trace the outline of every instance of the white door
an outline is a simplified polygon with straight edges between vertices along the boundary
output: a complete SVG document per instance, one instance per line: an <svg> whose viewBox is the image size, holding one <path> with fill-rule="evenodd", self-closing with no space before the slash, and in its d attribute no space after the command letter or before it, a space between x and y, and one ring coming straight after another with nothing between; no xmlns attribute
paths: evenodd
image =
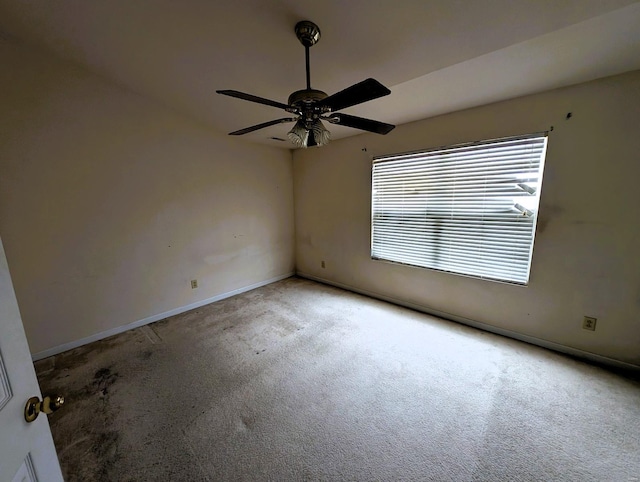
<svg viewBox="0 0 640 482"><path fill-rule="evenodd" d="M48 482L57 482L63 479L46 415L42 413L31 424L25 421L24 411L27 400L35 395L41 399L41 395L27 343L1 239L0 240L0 482L29 482L33 481Z"/></svg>

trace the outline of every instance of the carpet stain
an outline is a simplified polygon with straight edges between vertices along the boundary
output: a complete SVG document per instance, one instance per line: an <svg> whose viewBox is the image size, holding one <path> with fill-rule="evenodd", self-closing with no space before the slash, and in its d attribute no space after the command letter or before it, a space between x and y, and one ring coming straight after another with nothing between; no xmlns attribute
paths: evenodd
<svg viewBox="0 0 640 482"><path fill-rule="evenodd" d="M120 407L112 402L112 395L117 386L120 376L113 361L105 363L111 353L123 339L133 339L137 335L125 334L125 336L115 337L88 346L75 349L55 357L55 369L38 373L41 389L48 393L59 393L65 396L65 404L62 409L52 414L49 418L65 480L69 482L80 481L84 482L116 480L118 462L121 458L120 450L121 434L116 421L120 412ZM51 361L43 363L44 367L50 365ZM65 430L54 430L61 425Z"/></svg>
<svg viewBox="0 0 640 482"><path fill-rule="evenodd" d="M153 353L152 351L148 350L146 350L139 355L139 358L144 361L148 360L152 357Z"/></svg>
<svg viewBox="0 0 640 482"><path fill-rule="evenodd" d="M110 368L101 368L95 373L94 378L93 385L96 389L103 397L107 396L109 389L116 381L118 377L118 373L112 373Z"/></svg>
<svg viewBox="0 0 640 482"><path fill-rule="evenodd" d="M250 430L254 427L255 423L255 421L254 417L245 415L243 415L240 417L243 427L249 430Z"/></svg>

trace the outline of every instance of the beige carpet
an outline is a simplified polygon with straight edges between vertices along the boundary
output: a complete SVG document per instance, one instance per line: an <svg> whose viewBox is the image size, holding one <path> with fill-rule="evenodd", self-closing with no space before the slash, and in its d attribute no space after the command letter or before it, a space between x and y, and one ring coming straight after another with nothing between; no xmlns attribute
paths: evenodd
<svg viewBox="0 0 640 482"><path fill-rule="evenodd" d="M49 419L67 481L368 480L499 481L640 481L640 382L631 376L614 372L535 347L302 279L292 278L36 363L42 389L66 393L68 404Z"/></svg>

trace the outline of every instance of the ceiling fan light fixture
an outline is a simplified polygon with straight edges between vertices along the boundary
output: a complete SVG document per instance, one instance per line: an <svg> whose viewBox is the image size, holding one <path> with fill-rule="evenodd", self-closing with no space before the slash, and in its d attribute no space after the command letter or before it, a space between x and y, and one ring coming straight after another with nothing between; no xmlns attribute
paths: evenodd
<svg viewBox="0 0 640 482"><path fill-rule="evenodd" d="M301 119L299 119L291 130L287 135L296 148L319 147L328 144L331 139L331 134L319 119L312 120L309 129L306 123Z"/></svg>
<svg viewBox="0 0 640 482"><path fill-rule="evenodd" d="M298 120L290 131L288 132L287 136L296 147L301 148L306 148L307 146L309 136L309 132L306 128L302 120Z"/></svg>
<svg viewBox="0 0 640 482"><path fill-rule="evenodd" d="M323 146L329 143L331 139L331 133L324 126L322 122L318 119L313 121L311 128L315 142L317 146Z"/></svg>

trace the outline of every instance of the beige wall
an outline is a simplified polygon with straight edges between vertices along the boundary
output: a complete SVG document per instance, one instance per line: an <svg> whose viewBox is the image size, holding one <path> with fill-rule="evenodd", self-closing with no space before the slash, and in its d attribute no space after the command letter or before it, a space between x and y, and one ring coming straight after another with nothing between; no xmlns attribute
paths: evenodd
<svg viewBox="0 0 640 482"><path fill-rule="evenodd" d="M79 68L0 40L0 229L31 349L35 353L294 271L292 183L292 164L290 151L247 145L182 117L149 100L111 84ZM197 277L200 287L192 291L189 281Z"/></svg>
<svg viewBox="0 0 640 482"><path fill-rule="evenodd" d="M424 307L627 362L640 365L640 225L636 211L640 203L640 135L640 72L403 125L387 136L365 135L337 141L324 148L294 151L293 175L296 215L296 259L299 272ZM294 269L294 246L291 153L283 150L247 145L209 129L76 67L0 40L0 221L0 227L31 350L36 353L288 273ZM369 254L370 218L370 176L371 156L545 130L552 124L530 284L525 288L370 260ZM583 314L598 317L597 331L591 333L580 328ZM197 277L201 288L191 291L188 281Z"/></svg>
<svg viewBox="0 0 640 482"><path fill-rule="evenodd" d="M367 134L337 141L321 149L294 151L294 193L296 216L296 255L298 272L417 305L618 360L640 365L640 151L640 71L563 89L468 110L400 126L386 137ZM521 287L370 260L370 181L372 156L547 130L551 127L539 217L529 286ZM598 317L596 332L581 329L583 315ZM568 111L574 116L566 120Z"/></svg>

